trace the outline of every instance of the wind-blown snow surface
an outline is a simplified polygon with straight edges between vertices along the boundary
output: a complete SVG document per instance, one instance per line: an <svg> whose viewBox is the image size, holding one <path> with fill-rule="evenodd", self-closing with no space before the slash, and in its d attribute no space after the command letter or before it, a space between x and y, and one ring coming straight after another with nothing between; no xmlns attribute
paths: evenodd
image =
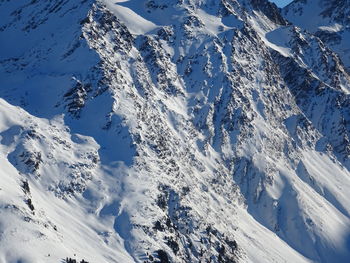
<svg viewBox="0 0 350 263"><path fill-rule="evenodd" d="M344 64L346 65L349 70L350 66L350 10L349 6L350 2L347 0L308 0L302 1L294 1L283 9L283 12L287 19L296 25L313 33L319 37L331 48L341 56Z"/></svg>
<svg viewBox="0 0 350 263"><path fill-rule="evenodd" d="M59 262L68 257L98 262L347 262L350 255L350 181L349 98L350 78L342 63L342 57L330 50L322 40L286 22L275 5L263 0L181 1L116 1L109 0L29 1L0 1L0 126L0 206L0 262Z"/></svg>

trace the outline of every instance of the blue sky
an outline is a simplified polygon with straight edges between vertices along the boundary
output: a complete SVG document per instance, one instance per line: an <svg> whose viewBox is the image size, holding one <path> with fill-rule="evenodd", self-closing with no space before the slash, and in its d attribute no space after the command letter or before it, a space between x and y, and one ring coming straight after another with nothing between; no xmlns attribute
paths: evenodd
<svg viewBox="0 0 350 263"><path fill-rule="evenodd" d="M293 1L291 0L269 0L272 2L276 3L277 6L282 7L290 3L291 2Z"/></svg>

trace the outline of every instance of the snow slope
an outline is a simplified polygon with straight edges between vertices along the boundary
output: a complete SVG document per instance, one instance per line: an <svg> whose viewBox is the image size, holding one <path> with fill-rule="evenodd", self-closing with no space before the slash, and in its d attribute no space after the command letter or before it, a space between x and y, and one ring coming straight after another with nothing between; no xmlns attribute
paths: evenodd
<svg viewBox="0 0 350 263"><path fill-rule="evenodd" d="M327 45L330 48L337 52L348 69L350 66L350 48L349 50L350 43L349 18L350 12L349 5L349 1L345 0L340 1L334 0L309 0L305 1L294 1L283 9L283 13L287 19L297 26L315 34L323 40Z"/></svg>
<svg viewBox="0 0 350 263"><path fill-rule="evenodd" d="M265 0L201 0L57 1L31 1L17 2L0 0L0 93L0 177L0 232L0 262L63 262L66 257L93 262L267 262L347 262L350 255L350 180L349 99L350 77L340 59L323 40L287 22L276 6ZM328 24L321 29L330 31Z"/></svg>
<svg viewBox="0 0 350 263"><path fill-rule="evenodd" d="M92 138L76 134L71 134L68 127L62 123L62 118L58 116L50 121L32 116L20 108L10 105L1 98L0 106L1 170L1 215L0 219L1 231L1 251L0 258L1 262L60 262L65 255L71 256L75 253L79 259L86 258L94 262L134 262L124 249L122 241L115 236L109 237L108 233L112 230L107 228L103 218L99 221L94 215L95 207L81 197L77 199L72 196L74 192L86 192L88 182L93 181L97 184L104 172L99 171L98 146ZM108 183L108 178L104 178L104 183Z"/></svg>

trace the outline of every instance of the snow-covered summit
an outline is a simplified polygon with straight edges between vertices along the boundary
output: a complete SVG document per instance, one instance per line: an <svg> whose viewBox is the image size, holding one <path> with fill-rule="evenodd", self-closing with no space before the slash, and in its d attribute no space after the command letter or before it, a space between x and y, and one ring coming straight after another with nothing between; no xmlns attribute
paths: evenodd
<svg viewBox="0 0 350 263"><path fill-rule="evenodd" d="M266 0L144 0L0 1L0 163L0 262L62 262L67 257L94 262L216 262L347 262L350 255L349 241L350 231L350 134L349 105L350 77L335 49L311 30L307 32L284 18L277 7ZM322 24L320 30L329 30L330 24Z"/></svg>

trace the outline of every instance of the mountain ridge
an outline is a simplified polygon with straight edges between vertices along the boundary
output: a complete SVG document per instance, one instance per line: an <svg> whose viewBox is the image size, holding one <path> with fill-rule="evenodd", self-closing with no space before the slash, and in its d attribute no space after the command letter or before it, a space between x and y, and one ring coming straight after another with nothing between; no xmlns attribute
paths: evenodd
<svg viewBox="0 0 350 263"><path fill-rule="evenodd" d="M330 48L340 56L348 71L349 71L349 51L347 47L349 44L349 18L350 12L348 6L349 2L345 0L339 1L325 1L316 0L312 1L294 1L287 6L283 8L283 15L294 24L301 28L306 30L314 34L321 39ZM306 12L308 15L305 17Z"/></svg>
<svg viewBox="0 0 350 263"><path fill-rule="evenodd" d="M287 22L274 5L266 1L143 1L143 6L132 1L85 1L29 2L23 5L0 1L5 18L0 26L0 39L5 47L0 53L1 138L3 171L1 177L6 184L0 187L11 193L2 193L0 224L6 226L1 239L0 260L4 262L57 262L73 256L93 262L328 262L346 262L350 252L348 244L349 232L349 156L348 95L350 79L340 57L322 39ZM23 244L23 252L11 249L16 242ZM23 236L18 233L18 227L27 231ZM11 47L15 40L20 47L16 50ZM29 120L37 124L30 129Z"/></svg>

